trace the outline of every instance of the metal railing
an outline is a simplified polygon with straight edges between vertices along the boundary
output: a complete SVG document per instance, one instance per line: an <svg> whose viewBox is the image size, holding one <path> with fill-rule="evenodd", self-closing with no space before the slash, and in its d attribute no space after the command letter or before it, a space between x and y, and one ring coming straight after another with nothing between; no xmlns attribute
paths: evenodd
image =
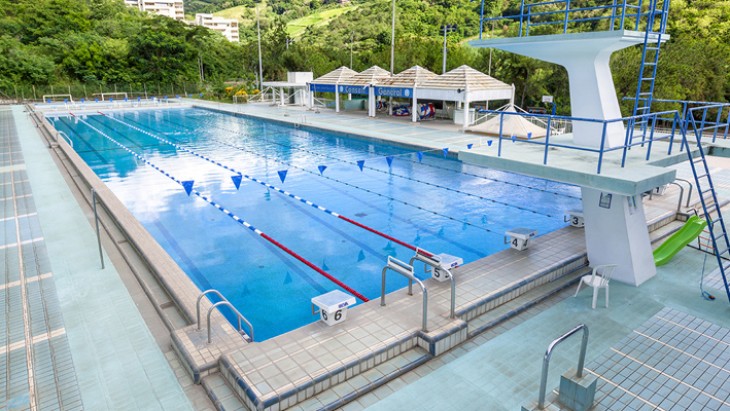
<svg viewBox="0 0 730 411"><path fill-rule="evenodd" d="M238 333L243 333L242 325L242 321L247 325L250 331L250 342L254 342L254 329L251 323L217 290L213 289L208 289L199 295L196 302L196 310L197 330L201 331L200 307L201 301L204 296L211 293L219 297L221 301L215 303L207 310L207 339L208 343L211 343L211 334L210 317L213 310L220 305L228 306L233 313L237 316L238 322Z"/></svg>
<svg viewBox="0 0 730 411"><path fill-rule="evenodd" d="M414 256L409 260L409 265L413 267L414 261L421 261L426 265L423 267L430 266L432 270L437 270L436 273L443 272L450 281L451 290L450 313L449 319L455 318L455 305L456 289L455 278L449 269L441 268L440 261L432 257L429 257L419 252L418 247ZM409 294L413 295L411 288L412 282L409 281ZM425 272L429 272L426 268Z"/></svg>
<svg viewBox="0 0 730 411"><path fill-rule="evenodd" d="M545 353L543 360L540 388L538 403L538 409L543 409L545 405L546 390L548 373L549 369L549 364L553 349L568 338L578 332L583 331L582 343L578 361L576 377L581 378L583 374L589 332L588 327L584 324L580 324L552 342L548 347Z"/></svg>
<svg viewBox="0 0 730 411"><path fill-rule="evenodd" d="M388 256L387 264L382 271L381 298L381 306L385 306L385 295L386 273L389 269L409 279L409 289L408 294L413 296L412 289L412 285L414 281L420 285L423 295L422 332L428 332L427 325L427 317L428 295L427 289L421 280L415 277L413 266L392 257L393 256Z"/></svg>
<svg viewBox="0 0 730 411"><path fill-rule="evenodd" d="M482 0L481 11L480 32L479 40L483 39L484 27L490 23L501 28L505 20L516 22L518 26L516 36L523 37L533 35L577 32L627 30L645 30L649 25L650 31L663 30L666 25L667 12L656 12L657 0L648 0L600 1L595 5L581 7L586 3L567 0L555 0L532 2L523 0L520 5L519 14L504 15L484 18L484 0Z"/></svg>
<svg viewBox="0 0 730 411"><path fill-rule="evenodd" d="M527 116L544 118L547 125L545 139L534 139L520 140L520 143L540 145L544 146L543 164L548 164L548 156L551 148L561 148L596 153L598 157L596 173L601 174L604 155L609 152L622 151L621 160L621 167L624 167L629 150L635 146L647 146L646 161L651 159L653 142L667 140L668 144L667 155L671 154L673 147L673 141L678 130L681 120L677 111L668 111L607 120L583 118L566 116L554 116L546 114L529 114L499 111L494 113L500 116L500 129L498 135L498 156L501 157L504 146L504 140L518 141L512 136L505 136L504 131L505 116ZM600 144L598 148L562 143L551 142L553 124L555 120L571 123L574 128L576 123L596 124L595 129L602 129ZM624 129L624 141L622 145L607 148L608 129L615 129L615 123L619 123ZM665 133L660 131L657 126L666 122L671 125L670 133ZM635 126L639 121L647 123L646 133Z"/></svg>
<svg viewBox="0 0 730 411"><path fill-rule="evenodd" d="M64 138L64 140L66 140L71 148L74 148L73 142L71 138L64 132L62 131L58 131L58 135ZM58 140L57 137L56 140Z"/></svg>
<svg viewBox="0 0 730 411"><path fill-rule="evenodd" d="M675 181L679 181L682 182L687 183L689 188L688 190L688 194L686 198L685 208L689 208L694 186L690 181L685 179L679 178L675 178ZM680 205L681 203L681 194L680 196ZM674 183L677 184L679 183Z"/></svg>
<svg viewBox="0 0 730 411"><path fill-rule="evenodd" d="M101 269L105 269L105 265L103 256L103 252L100 234L99 219L97 209L97 191L93 188L91 189L92 199L92 203L94 215L95 225L95 230L97 239L99 255L100 257Z"/></svg>

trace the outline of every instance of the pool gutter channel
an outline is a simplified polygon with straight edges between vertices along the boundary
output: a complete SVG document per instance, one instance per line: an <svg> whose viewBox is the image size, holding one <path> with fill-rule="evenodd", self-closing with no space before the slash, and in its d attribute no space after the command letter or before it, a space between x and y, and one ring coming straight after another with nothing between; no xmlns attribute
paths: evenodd
<svg viewBox="0 0 730 411"><path fill-rule="evenodd" d="M219 371L242 402L251 410L285 409L306 400L336 385L418 347L424 349L427 355L401 367L407 371L392 373L391 377L371 385L369 390L357 390L335 404L344 404L458 345L472 337L515 315L574 284L582 267L588 266L585 251L576 250L571 256L540 270L466 302L457 300L457 319L448 319L447 286L428 279L431 308L429 312L429 332L420 331L420 315L407 307L421 295L407 296L400 290L388 294L388 307L379 307L377 301L355 306L347 323L329 328L317 322L261 343L248 345L217 310L212 316L213 344L207 344L205 329L199 331L193 322L196 299L200 292L190 279L65 141L54 138L54 129L43 116L29 108L30 113L44 138L68 174L86 203L90 207L90 188L95 188L102 211L102 225L150 299L171 333L172 346L197 384L205 376ZM281 342L301 334L302 338L331 334L322 341L334 342L366 308L382 316L386 311L407 312L409 324L377 343L367 346L356 355L332 359L331 365L320 364L320 369L307 373L304 377L265 392L258 391L248 374L257 370L241 368L241 361L246 362L248 353L268 347L279 349ZM491 311L539 287L550 288L549 294L530 300L527 305L510 310L495 322L470 330L470 324ZM651 232L677 219L677 214L665 213L647 223ZM174 302L178 314L187 326L177 327L181 320L171 320L164 307ZM138 258L161 287L150 284L136 266ZM486 258L500 263L515 250L506 250ZM459 272L480 264L480 260L459 268ZM204 298L202 312L207 312L211 302ZM574 276L561 284L556 284L565 276ZM356 136L361 139L379 140L365 136ZM244 114L220 110L230 114L248 116ZM516 255L525 259L530 252ZM457 271L457 287L462 285ZM485 276L489 270L477 269ZM565 228L560 231L579 229ZM274 362L270 357L267 365Z"/></svg>
<svg viewBox="0 0 730 411"><path fill-rule="evenodd" d="M196 384L200 382L200 378L217 366L217 359L222 352L232 349L245 341L218 310L211 314L211 327L214 343L208 345L205 325L198 331L195 322L196 302L200 292L190 279L141 224L68 144L63 138L59 138L53 127L42 113L34 111L32 107L26 106L27 111L58 162L59 167L64 168L67 181L75 189L77 200L87 212L93 226L93 216L88 213L92 208L91 189L95 189L100 223L105 235L102 241L105 250L110 251L110 242L135 277L155 311L170 333L172 347L181 359L184 366L195 379ZM201 312L206 313L212 305L208 299L202 299ZM194 365L202 363L200 367Z"/></svg>

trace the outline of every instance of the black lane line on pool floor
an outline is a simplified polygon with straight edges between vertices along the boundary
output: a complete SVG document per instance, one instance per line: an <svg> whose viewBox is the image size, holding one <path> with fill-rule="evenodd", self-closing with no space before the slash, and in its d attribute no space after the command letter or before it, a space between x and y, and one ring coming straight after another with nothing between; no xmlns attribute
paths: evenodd
<svg viewBox="0 0 730 411"><path fill-rule="evenodd" d="M389 169L388 171L366 166L363 167L386 175L400 178L433 187L456 193L501 205L544 216L550 218L554 218L558 216L505 202L480 195L460 190L400 174L394 173ZM356 162L346 161L308 150L285 145L278 143L274 143L293 149L307 152L311 154L333 159L337 161L358 166ZM524 188L534 190L547 192L555 194L554 192L521 185L514 183L508 183ZM237 135L241 134L240 132L229 130L219 126L213 125L215 127L227 132L232 133ZM162 119L164 121L185 129L185 126L170 120ZM492 180L497 182L509 184L503 181ZM251 153L261 156L252 150ZM491 180L485 177L480 177L489 180ZM404 153L408 155L413 153ZM264 140L268 141L265 136ZM386 156L377 158L385 158Z"/></svg>
<svg viewBox="0 0 730 411"><path fill-rule="evenodd" d="M278 159L269 157L269 156L232 144L227 143L216 139L219 144L252 154L260 158L269 159L292 168L300 170L315 176L324 178L377 196L388 199L395 202L444 218L488 232L502 236L505 230L497 231L470 223L470 222L452 217L445 214L430 210L421 206L391 197L372 190L331 177L322 175L306 169ZM540 213L533 212L533 213L541 215ZM154 131L160 131L156 129Z"/></svg>
<svg viewBox="0 0 730 411"><path fill-rule="evenodd" d="M575 199L580 199L581 197L531 186L498 179L463 171L455 170L446 167L425 163L408 158L402 156L415 154L412 152L391 155L394 157L400 157L404 160L412 163L424 166L443 170L459 174L467 175L481 179L522 188ZM269 139L264 135L264 141L269 144L274 144L283 147L305 152L322 157L349 164L357 165L357 161L346 160L306 149L298 146L294 146L282 143ZM378 172L394 175L401 178L412 179L409 177L400 175L376 168L367 166L362 167ZM216 124L212 124L212 126L228 132L241 135L242 133L238 131L227 129ZM371 157L362 160L382 159L388 156L384 156ZM180 126L181 125L169 120L163 118L163 121ZM441 151L443 149L430 149L421 152ZM230 116L239 120L239 117L234 115ZM248 139L250 136L243 134L243 137ZM448 187L438 186L439 188L449 189ZM183 114L183 117L191 117ZM195 116L199 118L205 116ZM426 182L426 184L435 184ZM264 134L269 132L263 131ZM464 193L468 195L472 193Z"/></svg>
<svg viewBox="0 0 730 411"><path fill-rule="evenodd" d="M387 239L407 248L425 255L432 258L433 254L396 238L331 210L263 181L243 173L229 166L223 164L207 156L186 148L167 139L157 136L152 133L113 117L104 115L104 113L99 113L110 119L167 144L191 154L217 166L237 174L249 180L264 186L288 197L292 198L337 218ZM240 183L238 179L237 188Z"/></svg>
<svg viewBox="0 0 730 411"><path fill-rule="evenodd" d="M193 182L181 181L158 167L142 156L128 148L89 123L79 118L80 121L123 149L145 163L186 189L186 192L194 194L203 200L228 216L241 225L249 229L280 248L298 260L303 263L364 302L370 300L338 279L315 265L273 238L241 218L237 216L221 205L191 187Z"/></svg>

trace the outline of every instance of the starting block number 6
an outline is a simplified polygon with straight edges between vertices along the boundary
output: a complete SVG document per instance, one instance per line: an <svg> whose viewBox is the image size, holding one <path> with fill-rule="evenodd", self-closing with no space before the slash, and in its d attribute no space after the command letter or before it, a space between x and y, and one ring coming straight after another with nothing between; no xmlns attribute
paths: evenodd
<svg viewBox="0 0 730 411"><path fill-rule="evenodd" d="M342 315L342 310L337 310L334 315L334 319L335 321L339 321L341 319ZM321 314L324 321L328 320L328 316L326 311L321 311Z"/></svg>

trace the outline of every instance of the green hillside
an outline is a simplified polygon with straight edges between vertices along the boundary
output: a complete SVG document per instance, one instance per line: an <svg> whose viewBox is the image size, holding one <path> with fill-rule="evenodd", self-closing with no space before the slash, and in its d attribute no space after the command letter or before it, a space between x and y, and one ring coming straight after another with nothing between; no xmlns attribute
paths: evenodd
<svg viewBox="0 0 730 411"><path fill-rule="evenodd" d="M350 5L319 11L304 17L291 21L287 25L287 31L290 36L294 38L298 38L309 28L314 28L326 26L333 20L347 12L357 8L357 6Z"/></svg>
<svg viewBox="0 0 730 411"><path fill-rule="evenodd" d="M229 43L218 33L126 7L122 0L0 0L0 94L30 96L42 89L150 89L177 91L199 87L224 97L225 81L234 80L251 92L255 88L258 69L258 52L253 2L237 1L197 1L199 7L241 18L241 44ZM359 71L376 64L387 69L390 65L391 0L359 0L346 7L315 0L267 0L260 4L263 60L264 79L284 79L286 71L313 71L316 77L345 64ZM458 24L458 30L448 35L448 69L467 64L517 87L516 103L521 106L539 105L541 95L555 95L559 113L568 114L569 102L566 72L561 67L502 52L471 48L464 40L478 36L480 2L465 0L397 0L395 72L418 64L440 74L443 37L439 28L444 24ZM730 88L730 1L674 0L669 19L670 41L663 47L655 94L662 98L727 101ZM612 61L615 87L620 95L634 95L641 51L635 47L615 54ZM492 0L485 4L497 15L508 9L514 11L519 2L512 0ZM186 1L187 12L192 12L190 5L196 3Z"/></svg>

